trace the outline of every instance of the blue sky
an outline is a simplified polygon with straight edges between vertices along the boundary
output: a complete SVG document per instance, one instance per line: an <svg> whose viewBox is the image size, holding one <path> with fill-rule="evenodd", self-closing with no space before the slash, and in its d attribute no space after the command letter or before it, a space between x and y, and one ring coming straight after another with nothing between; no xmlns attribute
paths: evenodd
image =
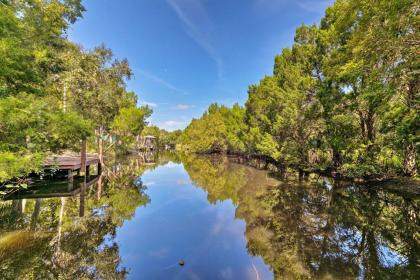
<svg viewBox="0 0 420 280"><path fill-rule="evenodd" d="M69 32L69 38L89 49L103 43L112 49L118 58L127 58L134 73L135 78L128 82L128 89L137 92L140 104L147 104L155 110L149 122L167 130L184 128L192 118L201 116L210 103L216 102L230 106L236 102L242 104L246 101L248 85L257 83L265 75L271 75L274 57L282 48L292 46L295 28L302 24L318 23L328 5L332 4L333 0L119 0L103 0L99 1L85 0L84 4L87 10L82 19L72 26Z"/></svg>

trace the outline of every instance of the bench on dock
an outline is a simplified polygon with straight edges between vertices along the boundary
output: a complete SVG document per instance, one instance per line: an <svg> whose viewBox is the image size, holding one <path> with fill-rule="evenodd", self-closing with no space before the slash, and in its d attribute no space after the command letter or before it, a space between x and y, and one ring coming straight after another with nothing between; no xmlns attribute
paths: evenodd
<svg viewBox="0 0 420 280"><path fill-rule="evenodd" d="M79 173L83 166L81 157L73 156L52 156L54 157L49 157L44 161L43 168L46 169L52 169L54 168L59 170L68 171L68 178L71 179L73 178L73 171L77 171ZM97 165L98 174L102 173L101 172L101 164L99 158L95 156L87 156L86 158L85 165L86 169L85 174L89 177L89 167L92 165Z"/></svg>

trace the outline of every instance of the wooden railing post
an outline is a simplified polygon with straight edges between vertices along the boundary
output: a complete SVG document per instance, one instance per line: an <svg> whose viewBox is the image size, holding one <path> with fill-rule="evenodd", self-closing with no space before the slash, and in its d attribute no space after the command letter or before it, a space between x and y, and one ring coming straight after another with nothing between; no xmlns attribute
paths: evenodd
<svg viewBox="0 0 420 280"><path fill-rule="evenodd" d="M103 126L100 126L99 131L98 146L99 160L101 164L105 163L103 161L103 139L102 139L104 131Z"/></svg>
<svg viewBox="0 0 420 280"><path fill-rule="evenodd" d="M86 139L84 139L83 141L82 139L81 146L81 171L85 173L86 171L86 152L87 146Z"/></svg>

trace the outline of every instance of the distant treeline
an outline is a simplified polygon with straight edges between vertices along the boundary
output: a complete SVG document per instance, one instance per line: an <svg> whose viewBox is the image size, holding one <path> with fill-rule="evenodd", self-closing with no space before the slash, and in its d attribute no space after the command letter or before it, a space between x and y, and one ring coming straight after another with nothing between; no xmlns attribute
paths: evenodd
<svg viewBox="0 0 420 280"><path fill-rule="evenodd" d="M185 151L203 153L218 152L264 156L286 166L292 166L305 170L332 170L348 176L356 177L406 175L416 176L418 168L420 114L420 32L420 3L414 0L337 0L326 12L319 25L302 26L297 29L292 47L284 49L275 59L273 75L264 77L258 84L249 87L247 100L244 107L235 104L232 108L212 104L201 118L193 120L178 139L179 145Z"/></svg>
<svg viewBox="0 0 420 280"><path fill-rule="evenodd" d="M137 98L135 93L126 90L126 80L131 78L132 72L127 61L114 58L112 51L104 46L99 46L91 50L86 50L67 39L67 31L70 25L79 19L85 10L80 0L0 0L0 188L7 181L9 187L14 187L8 183L20 184L19 178L40 169L42 161L48 153L56 153L65 150L79 151L86 142L89 150L97 152L102 155L108 146L115 142L128 146L142 131L145 125L145 119L153 112L147 107L137 107Z"/></svg>

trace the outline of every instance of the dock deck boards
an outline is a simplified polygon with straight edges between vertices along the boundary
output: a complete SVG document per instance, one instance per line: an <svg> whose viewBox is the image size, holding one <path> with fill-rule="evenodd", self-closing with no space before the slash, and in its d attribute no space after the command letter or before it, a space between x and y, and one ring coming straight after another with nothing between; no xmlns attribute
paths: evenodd
<svg viewBox="0 0 420 280"><path fill-rule="evenodd" d="M76 156L56 156L54 157L50 157L46 159L43 165L43 168L46 169L54 167L58 168L60 170L76 170L81 168L81 158ZM86 166L94 165L99 163L99 158L94 156L87 156L86 161Z"/></svg>

